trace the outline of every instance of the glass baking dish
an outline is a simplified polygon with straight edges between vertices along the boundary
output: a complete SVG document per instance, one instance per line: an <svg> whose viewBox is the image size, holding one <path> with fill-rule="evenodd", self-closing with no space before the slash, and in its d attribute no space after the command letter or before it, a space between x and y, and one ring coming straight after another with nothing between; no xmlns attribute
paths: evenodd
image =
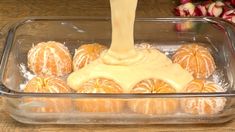
<svg viewBox="0 0 235 132"><path fill-rule="evenodd" d="M163 52L170 57L182 44L195 43L200 43L211 51L217 66L215 73L209 78L223 87L227 91L223 93L180 93L158 94L90 94L68 93L26 93L22 92L22 88L27 80L29 71L27 68L27 53L32 45L44 41L57 41L65 44L69 49L72 55L74 54L74 49L84 44L97 42L109 46L111 39L111 22L109 18L91 18L61 17L30 17L8 25L2 28L0 42L5 45L1 61L0 74L1 72L1 86L0 88L4 106L7 113L16 120L20 122L34 124L192 124L215 123L223 123L233 119L235 111L235 94L234 89L235 67L235 27L232 23L216 18L166 18L144 19L137 19L135 25L135 43L149 43ZM180 102L189 98L202 100L213 99L225 99L226 103L223 109L219 112L215 114L190 114L182 111L182 106ZM178 106L176 112L165 114L164 111L159 114L146 114L136 113L131 110L131 103L138 101L146 101L150 100L157 101L165 101L171 99L178 102ZM116 102L121 103L121 109L117 112L81 112L75 108L89 101L96 105L96 103L104 100L110 103ZM37 111L37 109L41 109L51 107L53 111ZM150 109L162 110L161 107L152 105ZM80 104L79 101L85 101ZM112 105L103 107L112 107Z"/></svg>

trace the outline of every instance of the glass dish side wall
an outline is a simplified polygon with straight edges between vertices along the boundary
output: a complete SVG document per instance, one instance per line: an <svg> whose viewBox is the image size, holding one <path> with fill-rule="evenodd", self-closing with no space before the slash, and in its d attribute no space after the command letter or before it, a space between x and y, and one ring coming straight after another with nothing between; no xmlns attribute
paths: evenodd
<svg viewBox="0 0 235 132"><path fill-rule="evenodd" d="M8 97L4 99L5 109L12 117L21 122L28 123L76 124L83 124L87 123L94 124L131 124L142 123L146 124L195 123L220 123L228 121L233 118L234 108L234 98L230 97L215 97L218 99L226 99L226 107L218 113L210 115L194 115L183 112L181 102L187 98L180 97L164 98L151 98L147 96L142 99L134 97L112 99L104 96L104 98L94 98L99 102L105 100L109 102L121 102L122 111L116 112L83 112L76 108L83 106L79 97L71 96L68 95L62 98L53 97L53 93L50 97L28 97L14 98ZM221 85L228 90L227 94L232 93L233 89L233 82L235 62L234 57L234 51L230 41L234 38L228 37L227 28L228 24L215 20L195 19L180 19L171 18L167 19L160 19L138 20L135 25L135 43L150 43L170 57L182 44L195 43L200 43L210 49L217 65L217 71L210 79ZM22 85L28 80L23 77L22 69L22 65L27 66L27 52L33 45L39 42L52 40L64 43L69 49L72 55L74 53L74 49L83 44L96 42L109 45L111 37L111 26L109 20L67 19L37 19L35 20L28 20L17 27L14 33L14 37L12 46L3 76L2 83L10 89L18 92L22 91ZM130 102L144 102L150 100L157 102L170 99L177 102L177 108L173 113L161 114L152 113L147 115L133 111L130 106ZM71 109L66 109L62 111L57 107L64 103L71 104ZM52 106L52 112L37 110L38 108ZM180 29L185 23L192 25L185 29ZM210 97L199 97L196 99L210 99ZM147 105L143 108L150 109ZM162 109L157 107L154 109ZM83 101L87 98L82 98Z"/></svg>
<svg viewBox="0 0 235 132"><path fill-rule="evenodd" d="M86 99L56 98L51 97L43 98L37 98L34 97L30 98L5 98L4 101L5 107L10 116L16 120L20 122L32 124L200 124L219 123L223 123L229 121L233 119L234 111L234 107L230 105L230 101L234 101L234 98L215 97L213 98L206 97L182 98L148 98L148 97L140 99L141 98L123 99L121 98L117 99L113 99L105 97L103 98ZM221 109L216 107L217 111L208 111L208 112L204 109L199 113L193 113L183 106L184 102L185 101L190 99L197 100L220 100L227 99L227 103L226 107ZM171 104L166 107L161 107L162 103ZM173 100L176 104L172 105ZM50 102L54 101L53 104Z"/></svg>

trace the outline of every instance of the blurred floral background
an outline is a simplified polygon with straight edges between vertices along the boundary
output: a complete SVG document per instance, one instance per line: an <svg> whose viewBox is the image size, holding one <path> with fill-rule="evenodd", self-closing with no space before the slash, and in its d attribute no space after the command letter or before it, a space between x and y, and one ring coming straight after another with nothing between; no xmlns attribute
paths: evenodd
<svg viewBox="0 0 235 132"><path fill-rule="evenodd" d="M216 17L220 17L224 19L232 22L235 23L235 0L176 0L175 3L176 5L173 11L174 15L177 16L187 17L194 16L207 16Z"/></svg>

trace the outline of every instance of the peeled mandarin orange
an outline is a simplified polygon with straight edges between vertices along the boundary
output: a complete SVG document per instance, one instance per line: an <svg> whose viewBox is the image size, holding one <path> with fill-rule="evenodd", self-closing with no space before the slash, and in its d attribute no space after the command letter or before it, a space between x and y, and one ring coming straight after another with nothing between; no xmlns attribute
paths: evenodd
<svg viewBox="0 0 235 132"><path fill-rule="evenodd" d="M108 48L100 44L96 43L93 44L88 44L80 46L79 48L75 50L75 54L73 58L73 68L75 71L80 69L82 68L91 62L97 59L104 50Z"/></svg>
<svg viewBox="0 0 235 132"><path fill-rule="evenodd" d="M176 51L176 52L173 56L173 62L176 63L180 64L183 68L192 73L195 78L206 78L210 76L214 71L216 67L215 64L214 60L207 48L200 46L196 44L191 44L187 45L184 45Z"/></svg>
<svg viewBox="0 0 235 132"><path fill-rule="evenodd" d="M31 48L28 53L28 66L35 74L39 75L43 75L50 76L48 75L62 76L71 72L72 70L72 59L68 49L62 44L58 42L53 41L50 41L46 42L42 42Z"/></svg>
<svg viewBox="0 0 235 132"><path fill-rule="evenodd" d="M178 108L178 102L176 99L168 98L153 98L151 99L137 99L129 102L128 104L131 110L137 113L146 114L171 114L176 112ZM131 91L131 93L170 93L174 93L177 91L173 88L168 84L163 81L154 79L147 79L137 83Z"/></svg>
<svg viewBox="0 0 235 132"><path fill-rule="evenodd" d="M103 98L97 98L95 99L77 99L75 102L75 104L80 112L119 112L122 110L123 106L123 101L117 99ZM92 79L84 83L77 91L79 93L122 93L123 91L121 87L116 83L112 80L107 79L103 78L95 78L97 79Z"/></svg>
<svg viewBox="0 0 235 132"><path fill-rule="evenodd" d="M217 114L218 112L222 111L225 105L226 101L226 99L222 97L197 97L193 98L187 98L181 99L181 107L184 112L187 113L199 115ZM188 84L184 90L184 92L189 93L201 93L218 92L225 92L225 90L214 83L203 80L194 80Z"/></svg>
<svg viewBox="0 0 235 132"><path fill-rule="evenodd" d="M24 92L39 93L69 93L73 92L71 90L66 84L63 80L53 77L34 77L33 79L29 81L24 90ZM30 107L31 110L35 112L64 112L69 111L72 107L72 103L71 99L55 98L43 97L45 98L27 98L25 99L25 103L35 103L39 104L40 107Z"/></svg>

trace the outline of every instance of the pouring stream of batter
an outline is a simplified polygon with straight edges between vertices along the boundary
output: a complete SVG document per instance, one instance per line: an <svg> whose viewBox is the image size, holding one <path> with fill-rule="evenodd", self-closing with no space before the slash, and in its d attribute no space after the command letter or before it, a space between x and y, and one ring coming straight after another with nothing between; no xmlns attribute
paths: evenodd
<svg viewBox="0 0 235 132"><path fill-rule="evenodd" d="M143 80L153 78L162 80L168 83L173 87L179 92L183 89L185 85L193 79L192 75L185 70L178 64L173 64L172 62L166 55L155 49L146 49L134 48L134 34L133 36L134 28L135 13L136 9L138 0L110 0L112 16L112 41L111 46L109 50L103 52L101 56L96 60L85 67L79 70L74 72L68 77L67 81L70 87L76 90L85 82L91 79L98 78L107 78L112 80L119 84L127 93L132 89L134 85Z"/></svg>

